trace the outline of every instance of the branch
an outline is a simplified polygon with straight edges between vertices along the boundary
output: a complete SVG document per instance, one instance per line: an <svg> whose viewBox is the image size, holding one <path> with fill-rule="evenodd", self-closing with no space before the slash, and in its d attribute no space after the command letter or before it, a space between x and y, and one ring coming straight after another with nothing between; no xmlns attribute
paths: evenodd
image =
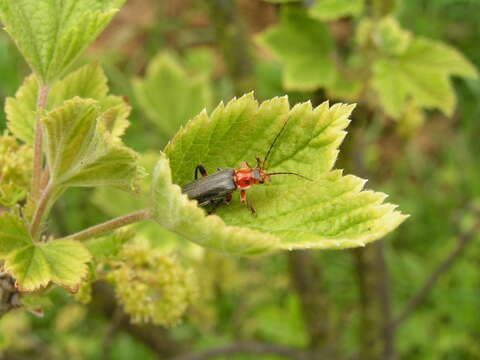
<svg viewBox="0 0 480 360"><path fill-rule="evenodd" d="M239 343L225 346L199 353L193 353L185 355L181 355L170 359L171 360L209 360L217 357L241 353L261 355L276 355L287 359L300 360L308 360L309 356L307 352L291 348L271 344L255 343Z"/></svg>
<svg viewBox="0 0 480 360"><path fill-rule="evenodd" d="M453 250L436 268L427 279L414 296L412 296L405 306L403 310L391 324L391 328L396 328L407 319L426 298L431 289L435 286L440 276L450 269L451 267L460 256L468 244L477 234L480 230L480 221L476 221L478 222L468 231L462 234L459 238L457 245Z"/></svg>
<svg viewBox="0 0 480 360"><path fill-rule="evenodd" d="M103 223L95 225L79 232L73 234L65 237L70 239L81 240L85 239L105 233L122 227L127 225L141 221L150 219L151 215L150 210L144 209L122 216L115 218Z"/></svg>

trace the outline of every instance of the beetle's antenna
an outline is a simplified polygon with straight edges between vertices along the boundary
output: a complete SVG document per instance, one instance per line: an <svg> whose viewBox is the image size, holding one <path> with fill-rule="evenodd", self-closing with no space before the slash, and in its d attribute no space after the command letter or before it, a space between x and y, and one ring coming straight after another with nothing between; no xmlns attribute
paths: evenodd
<svg viewBox="0 0 480 360"><path fill-rule="evenodd" d="M273 147L277 140L284 130L288 121L289 121L290 117L291 116L288 116L283 125L282 129L280 130L271 144L269 149L268 150L262 163L262 169L265 169L265 165L269 155Z"/></svg>
<svg viewBox="0 0 480 360"><path fill-rule="evenodd" d="M310 181L314 181L313 180L309 178L299 174L291 172L276 172L274 173L270 173L266 174L269 176L274 175L294 175L305 179Z"/></svg>

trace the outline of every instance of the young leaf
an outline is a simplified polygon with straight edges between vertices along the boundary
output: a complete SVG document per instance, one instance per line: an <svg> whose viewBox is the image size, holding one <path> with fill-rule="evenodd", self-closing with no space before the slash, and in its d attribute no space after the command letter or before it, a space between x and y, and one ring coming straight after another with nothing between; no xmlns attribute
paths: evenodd
<svg viewBox="0 0 480 360"><path fill-rule="evenodd" d="M0 217L0 258L4 260L4 269L16 279L16 286L23 291L33 291L46 285L51 281L59 285L72 289L80 282L87 272L86 262L90 261L90 254L83 244L72 240L57 240L46 243L34 243L32 238L26 226L18 216L10 213L2 213Z"/></svg>
<svg viewBox="0 0 480 360"><path fill-rule="evenodd" d="M110 132L116 136L121 136L129 124L127 119L130 113L130 107L123 98L118 96L108 95L107 78L98 62L84 66L54 84L49 93L46 109L52 110L63 104L64 101L69 100L76 96L83 98L90 98L98 101L105 125ZM38 83L33 75L27 77L15 96L15 98L7 98L5 109L7 114L8 126L11 132L18 138L29 144L33 143L34 137L36 104L38 92Z"/></svg>
<svg viewBox="0 0 480 360"><path fill-rule="evenodd" d="M75 98L64 103L64 105L50 112L41 120L45 131L47 159L50 171L51 183L57 186L114 186L130 189L137 176L137 156L133 151L121 144L119 140L106 131L102 121L100 105L97 101Z"/></svg>
<svg viewBox="0 0 480 360"><path fill-rule="evenodd" d="M133 81L135 96L137 100L151 121L156 124L166 138L171 138L181 126L203 109L210 106L211 98L211 93L206 78L202 76L193 77L187 74L174 57L166 53L162 53L155 57L149 64L145 79L136 79Z"/></svg>
<svg viewBox="0 0 480 360"><path fill-rule="evenodd" d="M4 212L4 213L0 215L0 257L3 258L5 257L14 250L21 247L26 246L32 243L32 240L29 232L27 228L21 219L17 216L8 212Z"/></svg>
<svg viewBox="0 0 480 360"><path fill-rule="evenodd" d="M39 288L46 286L49 282L53 282L64 287L71 290L75 289L86 275L88 269L86 264L91 258L90 254L83 244L77 241L67 239L65 240L57 240L46 243L38 244L31 244L14 250L5 260L4 266L6 271L12 275L16 280L16 287L23 291L33 291Z"/></svg>
<svg viewBox="0 0 480 360"><path fill-rule="evenodd" d="M314 5L310 8L309 12L311 16L318 19L322 21L330 21L338 19L343 17L359 15L363 11L364 5L364 0L316 0Z"/></svg>
<svg viewBox="0 0 480 360"><path fill-rule="evenodd" d="M391 116L398 119L410 100L414 100L418 106L425 108L435 108L440 110L448 116L452 115L456 102L455 94L450 80L450 76L458 76L466 78L476 78L478 74L474 66L455 49L440 42L419 38L412 40L406 50L397 56L386 56L381 58L374 63L372 85L377 92L386 113Z"/></svg>
<svg viewBox="0 0 480 360"><path fill-rule="evenodd" d="M3 23L7 32L11 35L21 52L41 83L50 84L64 72L81 53L102 31L126 0L86 0L82 1L72 0L55 1L45 0L0 0L0 19Z"/></svg>
<svg viewBox="0 0 480 360"><path fill-rule="evenodd" d="M386 195L362 190L365 181L353 176L342 176L341 171L332 169L338 153L338 147L343 140L353 106L340 104L330 106L326 102L313 109L310 103L299 104L290 110L287 98L274 98L259 105L250 94L217 107L210 117L204 112L193 119L175 137L165 150L171 165L173 182L181 185L191 182L196 164L203 164L209 172L214 172L216 168L238 167L242 161L254 162L255 156L264 157L271 143L288 119L286 126L273 149L267 163L269 172L295 172L314 179L313 182L293 176L284 175L272 176L272 183L254 186L248 190L248 196L258 211L254 218L235 193L231 204L217 210L218 215L204 217L205 213L180 193L180 187L170 184L170 172L166 158L160 160L156 170L152 197L155 220L165 227L199 244L244 255L254 247L255 251L278 249L313 248L338 248L362 246L366 243L380 238L398 226L406 217L389 204L382 204Z"/></svg>
<svg viewBox="0 0 480 360"><path fill-rule="evenodd" d="M329 84L334 80L335 72L335 66L333 61L330 57L332 49L332 40L325 24L309 17L305 11L293 8L283 10L281 23L267 30L258 37L259 42L278 56L285 66L283 78L284 85L287 89L296 90L312 90Z"/></svg>

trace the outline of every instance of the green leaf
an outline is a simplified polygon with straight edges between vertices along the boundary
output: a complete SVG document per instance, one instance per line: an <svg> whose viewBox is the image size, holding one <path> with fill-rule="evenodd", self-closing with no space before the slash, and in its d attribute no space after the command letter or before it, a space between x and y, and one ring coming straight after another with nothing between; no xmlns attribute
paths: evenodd
<svg viewBox="0 0 480 360"><path fill-rule="evenodd" d="M66 239L68 240L57 240L46 243L36 244L31 244L20 248L14 251L6 258L4 266L6 271L16 279L16 287L23 291L32 291L45 286L51 282L67 288L73 291L87 274L87 263L91 258L90 254L83 244L77 241Z"/></svg>
<svg viewBox="0 0 480 360"><path fill-rule="evenodd" d="M5 212L0 215L0 257L3 258L16 249L27 245L32 244L33 241L27 228L23 221L17 216L11 213Z"/></svg>
<svg viewBox="0 0 480 360"><path fill-rule="evenodd" d="M6 30L14 40L33 71L37 76L40 82L44 84L50 84L63 73L82 52L86 48L91 44L107 25L118 10L123 4L125 0L64 0L60 1L48 0L0 0L0 18L4 25Z"/></svg>
<svg viewBox="0 0 480 360"><path fill-rule="evenodd" d="M354 16L358 15L363 11L364 5L364 0L316 0L315 4L311 7L309 12L311 16L320 20L325 21L330 21L338 19L343 17L350 16Z"/></svg>
<svg viewBox="0 0 480 360"><path fill-rule="evenodd" d="M403 29L401 27L397 20L392 17L387 16L377 23L375 29L371 35L376 47L382 52L387 55L401 55L406 51L411 43L412 36L410 32ZM368 25L368 20L364 20L362 27L366 28L362 31L367 31Z"/></svg>
<svg viewBox="0 0 480 360"><path fill-rule="evenodd" d="M390 204L383 204L385 194L362 190L365 181L353 176L342 176L341 171L332 169L354 106L342 104L330 106L327 102L313 109L309 102L297 105L291 109L286 97L272 99L258 104L251 94L230 101L226 106L219 104L210 117L204 112L193 119L178 133L165 150L170 162L172 175L166 159L160 159L155 172L152 198L154 217L161 225L201 245L239 254L246 254L276 249L317 248L340 248L360 246L380 238L395 228L406 218ZM288 118L288 123L271 153L267 165L269 172L295 172L314 179L313 183L295 176L272 176L272 183L254 186L248 190L248 199L253 202L258 215L254 218L245 206L239 202L238 193L234 193L232 203L217 210L217 215L205 217L205 213L180 193L180 188L170 182L182 185L192 181L195 166L202 163L211 174L217 168L238 167L243 160L254 164L255 155L263 158L274 138L282 128Z"/></svg>
<svg viewBox="0 0 480 360"><path fill-rule="evenodd" d="M174 57L166 53L161 53L154 58L148 66L146 75L144 79L136 79L133 81L135 97L137 101L145 112L150 120L155 123L166 138L171 138L181 126L203 109L209 107L211 102L211 93L206 76L189 76Z"/></svg>
<svg viewBox="0 0 480 360"><path fill-rule="evenodd" d="M100 261L108 259L117 255L121 249L124 243L130 240L135 234L131 231L118 231L109 235L101 237L91 239L85 242L86 246L96 261Z"/></svg>
<svg viewBox="0 0 480 360"><path fill-rule="evenodd" d="M113 186L127 189L131 188L137 176L137 154L123 145L118 138L112 136L105 128L103 121L100 105L97 101L75 98L66 102L59 108L50 112L41 120L45 131L47 159L50 171L51 183L57 186Z"/></svg>
<svg viewBox="0 0 480 360"><path fill-rule="evenodd" d="M110 132L116 136L122 136L129 123L127 119L130 113L130 107L123 98L116 96L109 95L108 92L107 78L101 67L97 62L84 66L53 85L49 93L46 109L52 110L62 105L64 101L69 100L76 96L83 98L90 98L99 101L100 110L104 119L105 125ZM11 132L18 138L27 143L32 144L34 139L34 134L36 114L36 105L38 93L38 84L34 76L27 77L15 96L15 98L7 98L5 109L8 120L8 126Z"/></svg>
<svg viewBox="0 0 480 360"><path fill-rule="evenodd" d="M456 96L450 78L452 76L458 76L468 78L476 78L478 74L474 66L455 49L443 43L421 38L417 38L411 41L407 49L401 54L397 56L390 56L381 58L374 63L373 70L372 86L377 92L381 102L387 114L397 119L401 116L409 101L414 100L417 105L423 108L435 108L441 110L445 115L452 116L456 103Z"/></svg>
<svg viewBox="0 0 480 360"><path fill-rule="evenodd" d="M332 40L325 24L309 17L305 11L298 9L292 8L283 10L281 23L271 28L264 32L258 37L258 41L277 55L285 67L283 77L284 86L288 89L293 90L313 90L329 84L334 80L335 72L335 66L331 57L332 47Z"/></svg>

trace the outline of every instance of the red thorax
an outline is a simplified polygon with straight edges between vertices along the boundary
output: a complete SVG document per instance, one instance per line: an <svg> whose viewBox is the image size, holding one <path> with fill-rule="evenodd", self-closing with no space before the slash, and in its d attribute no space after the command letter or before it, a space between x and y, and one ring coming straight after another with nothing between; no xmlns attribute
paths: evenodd
<svg viewBox="0 0 480 360"><path fill-rule="evenodd" d="M270 177L268 176L267 172L259 168L251 168L246 166L242 166L242 168L238 170L235 170L234 179L237 188L242 189L247 189L251 186L257 184L262 184L270 181Z"/></svg>

